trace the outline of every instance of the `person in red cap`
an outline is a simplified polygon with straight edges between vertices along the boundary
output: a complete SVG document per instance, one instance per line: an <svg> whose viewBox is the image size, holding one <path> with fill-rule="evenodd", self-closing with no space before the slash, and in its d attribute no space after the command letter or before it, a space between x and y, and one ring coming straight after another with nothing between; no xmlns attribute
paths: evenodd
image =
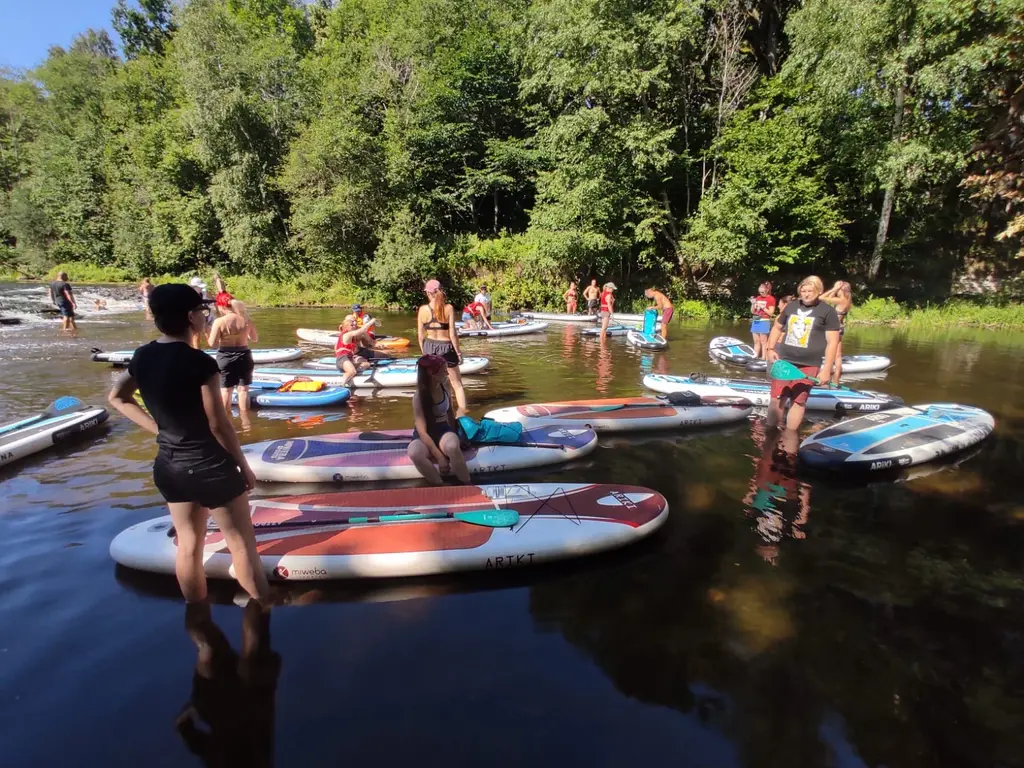
<svg viewBox="0 0 1024 768"><path fill-rule="evenodd" d="M225 409L229 413L234 392L237 387L237 404L243 419L249 414L249 387L253 380L254 360L248 343L259 341L257 329L248 316L238 311L240 303L227 291L218 292L215 300L218 316L211 326L207 340L210 349L217 349L216 358L221 378L221 393Z"/></svg>
<svg viewBox="0 0 1024 768"><path fill-rule="evenodd" d="M442 357L448 365L450 380L457 403L457 416L463 416L467 410L467 405L465 391L459 370L462 359L452 305L447 302L445 294L439 280L433 279L427 282L424 289L429 302L418 309L417 336L421 352L425 355L436 355Z"/></svg>
<svg viewBox="0 0 1024 768"><path fill-rule="evenodd" d="M407 455L424 478L433 485L443 485L442 474L453 473L462 484L469 484L470 480L465 458L462 452L455 412L448 390L448 367L445 359L436 355L424 355L417 361L417 389L413 398L414 438L407 450Z"/></svg>
<svg viewBox="0 0 1024 768"><path fill-rule="evenodd" d="M220 396L220 378L217 363L208 355L190 346L191 335L204 331L207 324L206 301L187 284L167 284L156 287L150 295L150 308L161 337L137 349L125 373L118 378L107 399L123 416L157 437L158 452L153 469L153 481L166 502L173 522L177 551L174 569L185 600L198 603L207 599L207 584L203 565L208 516L212 516L232 558L234 576L249 595L267 605L271 594L260 560L250 516L248 493L256 482ZM140 392L147 408L143 410L132 395Z"/></svg>

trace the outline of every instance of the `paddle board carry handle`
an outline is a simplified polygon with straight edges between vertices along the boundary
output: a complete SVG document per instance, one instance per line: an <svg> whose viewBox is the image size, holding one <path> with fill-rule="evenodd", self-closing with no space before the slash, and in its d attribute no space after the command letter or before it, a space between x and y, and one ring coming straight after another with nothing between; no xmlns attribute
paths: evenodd
<svg viewBox="0 0 1024 768"><path fill-rule="evenodd" d="M317 520L313 519L286 520L277 522L253 523L255 529L291 527L304 527L346 524L398 523L450 519L478 526L493 528L501 528L512 527L519 522L519 513L513 510L499 508L453 512L421 513L404 513Z"/></svg>

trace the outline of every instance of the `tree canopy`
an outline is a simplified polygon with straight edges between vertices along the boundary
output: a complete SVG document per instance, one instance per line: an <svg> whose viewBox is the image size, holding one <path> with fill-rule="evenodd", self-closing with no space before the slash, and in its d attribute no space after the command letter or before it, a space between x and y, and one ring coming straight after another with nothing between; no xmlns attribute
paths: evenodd
<svg viewBox="0 0 1024 768"><path fill-rule="evenodd" d="M817 271L869 282L878 290L951 292L951 276L979 263L995 275L1019 275L1024 239L1021 187L1024 0L648 0L630 3L589 0L188 0L117 0L110 19L122 42L119 52L104 31L84 30L67 50L57 47L33 71L0 73L0 260L36 270L67 260L119 267L140 275L215 267L230 273L281 276L303 273L336 275L390 300L411 300L423 278L438 276L459 291L486 278L500 301L538 305L556 300L568 280L612 279L628 287L651 282L692 297L744 290L769 275Z"/></svg>

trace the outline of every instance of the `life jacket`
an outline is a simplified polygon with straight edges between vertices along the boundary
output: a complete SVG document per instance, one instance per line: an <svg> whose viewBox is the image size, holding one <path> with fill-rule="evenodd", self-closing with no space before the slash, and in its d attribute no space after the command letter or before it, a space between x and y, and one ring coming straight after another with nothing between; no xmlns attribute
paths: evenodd
<svg viewBox="0 0 1024 768"><path fill-rule="evenodd" d="M607 299L612 295L612 291L608 290L601 293L600 300L600 307L601 311L611 312L611 307Z"/></svg>
<svg viewBox="0 0 1024 768"><path fill-rule="evenodd" d="M356 349L356 345L353 343L345 343L343 340L346 332L342 331L339 335L336 342L334 352L336 358L345 355L355 355Z"/></svg>

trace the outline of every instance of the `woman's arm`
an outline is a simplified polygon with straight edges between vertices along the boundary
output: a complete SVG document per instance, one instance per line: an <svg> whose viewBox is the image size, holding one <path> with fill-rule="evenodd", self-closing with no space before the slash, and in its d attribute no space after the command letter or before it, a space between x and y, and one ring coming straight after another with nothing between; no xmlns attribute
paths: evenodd
<svg viewBox="0 0 1024 768"><path fill-rule="evenodd" d="M423 312L425 307L421 306L417 314L417 340L422 356L423 352L424 331L423 328Z"/></svg>
<svg viewBox="0 0 1024 768"><path fill-rule="evenodd" d="M413 398L414 424L418 438L420 439L434 457L440 460L445 460L446 458L429 434L426 420L420 400L418 392Z"/></svg>
<svg viewBox="0 0 1024 768"><path fill-rule="evenodd" d="M218 319L214 321L210 329L208 339L207 337L208 345L211 349L216 349L219 345L220 341L222 324L219 317Z"/></svg>
<svg viewBox="0 0 1024 768"><path fill-rule="evenodd" d="M834 366L840 341L840 334L839 330L830 330L825 332L826 334L827 345L822 373L819 377L823 381L831 380L833 384L838 385L840 381L834 371Z"/></svg>
<svg viewBox="0 0 1024 768"><path fill-rule="evenodd" d="M445 308L449 322L449 337L460 363L462 360L462 355L459 345L458 334L458 330L455 323L454 312L452 305L448 304Z"/></svg>
<svg viewBox="0 0 1024 768"><path fill-rule="evenodd" d="M487 328L493 330L493 326L489 320L485 312L482 311L480 314L480 317Z"/></svg>
<svg viewBox="0 0 1024 768"><path fill-rule="evenodd" d="M782 337L784 330L781 322L781 315L774 323L768 340L765 357L766 361L770 364L776 360L779 359L775 347Z"/></svg>
<svg viewBox="0 0 1024 768"><path fill-rule="evenodd" d="M238 465L248 477L252 474L239 442L237 435L226 411L222 400L219 373L213 375L203 383L201 391L204 410L207 416L213 435L229 454L234 458Z"/></svg>
<svg viewBox="0 0 1024 768"><path fill-rule="evenodd" d="M247 337L249 341L255 342L259 342L259 336L258 331L255 325L249 320L247 323Z"/></svg>
<svg viewBox="0 0 1024 768"><path fill-rule="evenodd" d="M137 389L134 377L128 372L124 372L116 380L108 396L108 403L115 409L138 426L155 435L159 434L159 429L154 419L134 401L133 396Z"/></svg>

